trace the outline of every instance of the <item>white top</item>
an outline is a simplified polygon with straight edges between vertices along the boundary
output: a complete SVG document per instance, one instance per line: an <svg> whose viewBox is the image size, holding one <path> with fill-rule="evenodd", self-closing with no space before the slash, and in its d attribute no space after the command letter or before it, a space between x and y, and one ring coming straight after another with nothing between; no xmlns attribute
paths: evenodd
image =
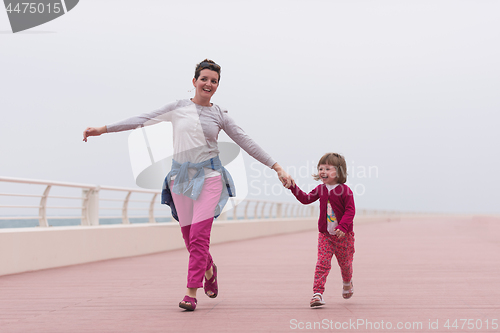
<svg viewBox="0 0 500 333"><path fill-rule="evenodd" d="M338 225L338 222L336 218L330 203L328 200L327 205L327 230L330 234L335 235L336 233L335 229ZM326 188L327 186L328 191L330 191L340 184L338 184L338 183L333 185L325 184Z"/></svg>
<svg viewBox="0 0 500 333"><path fill-rule="evenodd" d="M157 110L129 118L106 126L108 132L116 132L134 129L139 127L152 125L164 121L172 122L173 131L173 144L174 154L173 159L180 163L188 162L199 163L219 155L217 141L219 132L222 128L231 139L250 155L268 167L272 167L276 161L259 146L227 115L227 111L214 104L210 107L203 106L196 104L188 99L170 103ZM207 177L219 175L219 173L210 169L205 169Z"/></svg>
<svg viewBox="0 0 500 333"><path fill-rule="evenodd" d="M338 183L333 185L325 184L326 188L327 186L328 191L330 191L339 185Z"/></svg>

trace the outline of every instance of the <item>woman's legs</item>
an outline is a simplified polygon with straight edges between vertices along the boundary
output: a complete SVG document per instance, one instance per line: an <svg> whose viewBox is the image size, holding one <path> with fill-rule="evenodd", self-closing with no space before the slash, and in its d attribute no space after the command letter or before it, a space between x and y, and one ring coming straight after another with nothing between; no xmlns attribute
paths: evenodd
<svg viewBox="0 0 500 333"><path fill-rule="evenodd" d="M213 217L206 220L195 223L191 225L182 227L181 229L189 254L188 276L187 281L187 288L203 288L203 278L205 273L208 269L208 265L212 263L212 259L209 250L210 235Z"/></svg>
<svg viewBox="0 0 500 333"><path fill-rule="evenodd" d="M188 252L190 252L190 246L189 242L190 228L192 219L193 209L193 200L183 195L178 195L173 192L171 193L175 204L184 241ZM188 288L186 294L188 297L196 298L196 289ZM173 188L173 180L170 187Z"/></svg>
<svg viewBox="0 0 500 333"><path fill-rule="evenodd" d="M182 233L186 247L190 253L189 260L187 284L188 290L188 296L195 297L197 288L203 287L203 278L205 274L212 266L212 258L209 252L210 234L214 215L215 208L220 198L222 187L221 176L206 178L204 184L202 191L197 200L193 200L183 195L172 194L179 218ZM208 271L209 278L212 274Z"/></svg>

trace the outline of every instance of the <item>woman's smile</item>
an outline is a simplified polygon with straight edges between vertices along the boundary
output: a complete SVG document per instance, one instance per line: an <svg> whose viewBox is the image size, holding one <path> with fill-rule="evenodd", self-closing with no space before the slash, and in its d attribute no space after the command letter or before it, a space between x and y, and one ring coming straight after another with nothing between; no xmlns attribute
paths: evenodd
<svg viewBox="0 0 500 333"><path fill-rule="evenodd" d="M198 104L203 105L207 104L208 105L210 104L210 100L213 95L216 91L218 86L218 82L219 74L212 70L208 69L204 69L200 71L200 75L197 79L193 79L193 84L196 89L195 97L193 101Z"/></svg>

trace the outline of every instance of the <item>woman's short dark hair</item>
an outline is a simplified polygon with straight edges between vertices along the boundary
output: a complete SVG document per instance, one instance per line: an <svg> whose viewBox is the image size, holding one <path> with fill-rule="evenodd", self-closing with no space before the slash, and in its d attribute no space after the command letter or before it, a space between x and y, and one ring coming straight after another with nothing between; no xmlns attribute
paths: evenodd
<svg viewBox="0 0 500 333"><path fill-rule="evenodd" d="M347 168L345 159L342 155L335 153L327 153L322 156L318 163L318 169L321 164L327 164L335 167L337 175L337 181L342 184L346 182L347 178ZM320 176L317 174L313 174L314 180L320 180Z"/></svg>
<svg viewBox="0 0 500 333"><path fill-rule="evenodd" d="M199 78L201 70L205 69L209 69L218 73L218 82L220 81L221 69L221 67L212 60L206 59L196 65L194 77L197 80Z"/></svg>

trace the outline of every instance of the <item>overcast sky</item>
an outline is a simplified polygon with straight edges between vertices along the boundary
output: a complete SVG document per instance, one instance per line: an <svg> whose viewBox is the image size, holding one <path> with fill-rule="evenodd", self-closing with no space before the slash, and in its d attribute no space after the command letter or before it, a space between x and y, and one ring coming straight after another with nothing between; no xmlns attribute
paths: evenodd
<svg viewBox="0 0 500 333"><path fill-rule="evenodd" d="M192 97L191 84L195 64L208 57L223 66L220 86L212 101L227 108L230 114L243 129L296 178L298 184L308 190L317 184L310 176L319 158L326 152L338 152L346 157L349 170L349 184L355 191L358 208L437 212L476 213L500 213L498 189L500 184L499 126L500 120L500 1L467 1L310 1L178 1L82 0L73 10L53 21L21 33L12 34L6 12L0 9L0 176L40 179L127 187L136 187L130 166L127 143L129 133L108 134L82 143L82 132L86 126L100 126L155 109L174 100ZM265 166L257 166L248 155L245 159L251 196L283 201L294 200L284 191L279 191L278 179L258 176Z"/></svg>

